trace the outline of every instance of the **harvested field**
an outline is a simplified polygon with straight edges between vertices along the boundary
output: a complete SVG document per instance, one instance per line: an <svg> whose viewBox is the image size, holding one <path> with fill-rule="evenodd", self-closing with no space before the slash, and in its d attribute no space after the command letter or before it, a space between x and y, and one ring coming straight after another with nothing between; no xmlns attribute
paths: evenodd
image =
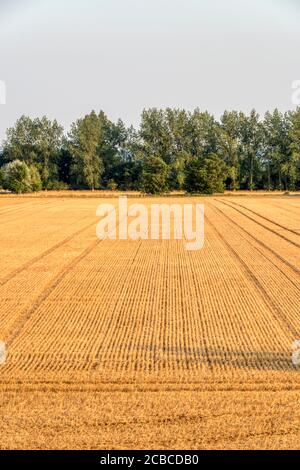
<svg viewBox="0 0 300 470"><path fill-rule="evenodd" d="M181 203L201 202L205 204L205 247L199 251L187 251L181 240L99 240L96 236L96 208L102 201L97 197L23 198L0 198L0 248L0 337L7 345L7 362L0 367L1 429L1 448L111 448L208 448L300 448L300 370L291 361L292 343L300 337L300 198L296 196L250 197L236 195L201 199L163 198L160 202ZM143 198L142 203L149 205L160 200ZM118 199L105 197L105 202L117 205ZM130 204L142 200L130 198Z"/></svg>

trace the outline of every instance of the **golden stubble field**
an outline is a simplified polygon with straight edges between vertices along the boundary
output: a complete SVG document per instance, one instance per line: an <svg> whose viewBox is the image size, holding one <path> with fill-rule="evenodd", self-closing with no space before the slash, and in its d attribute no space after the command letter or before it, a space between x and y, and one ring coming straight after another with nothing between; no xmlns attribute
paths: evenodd
<svg viewBox="0 0 300 470"><path fill-rule="evenodd" d="M96 208L103 200L94 197L0 198L0 339L6 342L8 354L6 364L0 367L0 449L36 449L57 448L110 449L158 448L163 449L300 448L300 370L291 362L292 342L300 338L300 198L295 196L253 197L236 196L196 199L130 199L127 203L180 203L203 202L205 206L205 245L203 251L185 251L183 240L101 241L96 236ZM117 198L106 198L105 203L118 204Z"/></svg>

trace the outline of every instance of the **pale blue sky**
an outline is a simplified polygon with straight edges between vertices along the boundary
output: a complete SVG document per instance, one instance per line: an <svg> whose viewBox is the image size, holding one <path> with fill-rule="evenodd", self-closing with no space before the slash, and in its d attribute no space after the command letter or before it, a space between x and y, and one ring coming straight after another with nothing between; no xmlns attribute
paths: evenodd
<svg viewBox="0 0 300 470"><path fill-rule="evenodd" d="M300 78L300 2L296 0L43 0L0 0L0 80L5 80L7 87L7 105L0 105L0 140L4 135L4 131L21 115L40 116L44 114L61 122L67 128L72 121L93 109L103 109L112 119L123 118L127 124L138 124L143 107L180 107L188 109L199 107L218 116L225 108L249 111L253 106L262 113L275 107L286 110L291 108L291 83Z"/></svg>

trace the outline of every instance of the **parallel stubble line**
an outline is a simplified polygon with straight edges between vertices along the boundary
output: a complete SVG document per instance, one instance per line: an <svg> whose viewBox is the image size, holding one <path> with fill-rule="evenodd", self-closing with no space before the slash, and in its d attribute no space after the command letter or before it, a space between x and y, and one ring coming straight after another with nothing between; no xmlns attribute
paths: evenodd
<svg viewBox="0 0 300 470"><path fill-rule="evenodd" d="M269 247L269 253L274 250L274 256L278 259L278 257L283 258L283 264L286 264L293 272L288 272L292 279L298 283L298 273L300 266L300 251L298 246L291 242L290 238L285 237L276 230L274 230L264 224L261 224L250 216L241 211L237 208L215 198L213 205L215 207L222 208L223 213L241 227L243 234L247 232L254 235L254 239L257 239L257 243L261 244L260 242Z"/></svg>
<svg viewBox="0 0 300 470"><path fill-rule="evenodd" d="M237 367L242 369L249 366L251 358L248 351L259 351L262 347L266 350L271 350L272 342L268 341L268 320L272 322L271 328L274 333L279 330L274 323L269 307L261 303L261 299L257 292L252 293L253 285L244 275L236 261L228 252L222 241L211 225L207 223L206 250L206 255L199 253L189 253L190 268L193 273L194 282L188 284L192 286L191 297L196 305L197 316L204 326L206 342L206 353L209 357L214 370L219 370L222 374L226 369L227 373ZM278 334L283 335L281 327ZM202 331L201 342L204 335ZM197 338L195 334L195 340L197 345ZM255 329L256 335L252 334Z"/></svg>
<svg viewBox="0 0 300 470"><path fill-rule="evenodd" d="M289 232L293 234L294 235L300 236L298 232L289 229L270 220L265 218L254 212L240 205L235 203L231 204L222 200L221 201L223 204L235 209L235 210L254 222L258 225L262 227L298 248L300 248L300 243L297 242L280 233L274 229L272 229L268 227L261 222L250 216L238 208L238 207L242 207L244 209L249 210L252 214L253 212L256 216L260 217L270 223L280 227L280 228Z"/></svg>
<svg viewBox="0 0 300 470"><path fill-rule="evenodd" d="M21 212L25 209L32 206L36 207L37 203L36 201L31 201L25 200L21 202L17 202L14 200L12 201L9 199L6 200L11 204L7 204L7 206L2 207L1 205L0 210L0 215L7 214L14 214L17 212ZM48 202L47 201L43 204L47 204Z"/></svg>
<svg viewBox="0 0 300 470"><path fill-rule="evenodd" d="M95 221L90 223L71 235L67 237L42 253L33 258L7 275L5 278L0 279L0 287L6 284L12 279L23 271L24 271L39 261L40 261L48 255L52 253L59 248L66 244L77 236L81 234L93 226L95 226ZM90 218L90 216L86 216L81 219L84 220L87 218Z"/></svg>
<svg viewBox="0 0 300 470"><path fill-rule="evenodd" d="M30 308L23 312L12 328L13 332L6 340L7 345L10 346L18 335L32 314L47 298L51 293L59 284L70 271L96 247L101 241L97 239L88 246L84 251L61 270L58 274L48 285L34 302ZM49 252L51 252L59 247L71 239L72 239L92 226L96 223L94 222L69 237L58 244L51 248ZM46 256L44 253L40 255L42 259L42 257Z"/></svg>
<svg viewBox="0 0 300 470"><path fill-rule="evenodd" d="M277 268L298 290L300 290L300 277L298 280L298 276L300 276L300 269L299 269L288 261L276 251L257 237L256 237L230 217L216 206L208 203L205 203L214 210L215 210L235 226L248 237L255 242L252 246L254 246L257 251ZM264 248L266 251L270 253L288 268L292 270L297 276L295 280L289 275L285 272L268 257L265 252L261 250L256 246L257 244ZM249 244L251 242L248 240Z"/></svg>
<svg viewBox="0 0 300 470"><path fill-rule="evenodd" d="M20 332L32 314L47 298L51 293L58 285L67 274L86 256L97 246L100 241L96 239L89 247L85 249L83 253L81 254L61 271L42 293L36 300L33 304L30 309L22 313L21 317L19 319L12 329L13 329L13 333L6 339L6 343L9 348L15 339L20 333Z"/></svg>
<svg viewBox="0 0 300 470"><path fill-rule="evenodd" d="M185 251L184 241L171 240L125 241L92 241L88 233L89 246L84 231L94 225L96 221L84 227L16 269L16 274L23 273L7 287L13 292L19 282L18 300L28 294L31 284L23 281L27 271L43 281L39 290L32 295L33 302L22 305L11 320L11 327L6 327L11 360L4 372L3 380L19 376L25 380L36 380L41 388L64 380L66 391L69 384L78 390L86 383L97 391L113 389L120 384L122 390L135 385L142 390L160 390L175 387L182 390L190 384L199 384L199 389L229 389L230 380L240 381L247 388L263 390L268 378L278 376L284 383L283 374L293 372L289 348L292 340L299 336L300 324L296 308L299 303L299 268L291 259L297 247L278 235L271 225L252 220L242 211L218 199L207 201L205 248L198 252ZM74 238L69 247L72 260L61 269L60 259L65 249L55 250ZM5 297L5 286L1 294L7 317L12 301ZM50 274L41 274L46 261L56 270Z"/></svg>
<svg viewBox="0 0 300 470"><path fill-rule="evenodd" d="M0 213L1 227L5 225L10 223L15 222L24 218L24 208L27 210L28 208L33 211L26 214L27 215L34 215L39 214L43 212L45 208L48 209L52 207L56 207L56 204L50 201L48 202L47 200L47 202L36 204L38 203L34 203L26 205L25 207L19 208L12 212L4 213ZM13 215L13 217L16 213L21 214L16 217L10 219L8 216ZM42 209L38 210L36 210L38 205L42 207ZM2 219L2 214L4 214L5 218L5 220Z"/></svg>
<svg viewBox="0 0 300 470"><path fill-rule="evenodd" d="M299 218L296 218L297 222L300 223L300 213L300 208L297 208L293 206L291 204L289 207L285 207L277 203L271 202L273 203L269 203L269 206L279 209L283 212L281 213L287 212L292 214L295 216L298 215L299 217ZM294 221L294 216L293 218ZM292 208L294 207L294 209Z"/></svg>
<svg viewBox="0 0 300 470"><path fill-rule="evenodd" d="M265 287L259 279L257 275L250 269L248 265L234 246L227 241L225 237L216 227L212 222L213 221L207 219L214 229L228 250L241 267L246 275L252 282L261 295L262 300L267 306L271 307L271 311L273 311L275 315L275 319L280 321L283 329L287 332L291 339L297 338L299 334L299 330L295 328L286 314L278 304L274 300L270 295L269 291Z"/></svg>
<svg viewBox="0 0 300 470"><path fill-rule="evenodd" d="M295 235L299 237L300 235L300 233L298 231L285 226L280 223L279 223L273 219L271 219L268 217L259 213L260 212L255 211L252 209L241 204L236 202L230 201L233 205L237 206L247 211L276 226Z"/></svg>

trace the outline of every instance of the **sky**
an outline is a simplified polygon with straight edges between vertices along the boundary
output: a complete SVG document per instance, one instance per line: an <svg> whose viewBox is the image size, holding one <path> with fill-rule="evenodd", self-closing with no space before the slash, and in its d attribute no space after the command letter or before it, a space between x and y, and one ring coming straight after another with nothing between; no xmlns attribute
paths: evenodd
<svg viewBox="0 0 300 470"><path fill-rule="evenodd" d="M0 141L4 138L6 128L12 126L23 113L32 117L47 115L51 119L55 118L68 130L71 122L94 109L99 112L102 108L112 120L121 117L127 125L138 125L142 109L152 107L176 107L191 110L198 107L219 117L225 109L237 109L248 113L254 106L261 114L276 107L284 111L294 108L291 99L293 82L300 79L300 0L0 0L0 80L6 83L6 105L0 105Z"/></svg>

